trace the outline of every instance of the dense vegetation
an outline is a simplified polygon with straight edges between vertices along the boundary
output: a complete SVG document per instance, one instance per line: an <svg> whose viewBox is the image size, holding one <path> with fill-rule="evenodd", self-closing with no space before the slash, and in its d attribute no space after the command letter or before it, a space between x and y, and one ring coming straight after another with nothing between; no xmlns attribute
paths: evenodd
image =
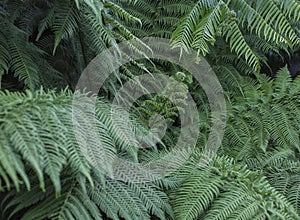
<svg viewBox="0 0 300 220"><path fill-rule="evenodd" d="M9 219L209 219L300 219L300 75L300 0L292 0L119 0L5 0L0 3L0 219ZM210 106L205 93L197 81L180 67L166 61L146 58L123 66L115 71L106 81L99 92L96 104L96 122L99 127L97 137L110 157L117 155L125 160L142 163L156 160L174 149L180 130L180 109L175 108L169 99L158 94L150 94L137 100L131 112L132 131L146 132L152 115L160 114L166 119L167 129L162 141L145 150L133 145L121 119L112 119L110 114L111 104L117 91L126 81L140 75L155 72L176 80L185 89L175 97L176 102L184 104L186 94L190 93L196 102L200 120L197 144L188 161L172 161L183 165L164 178L149 182L119 181L100 172L85 158L78 144L72 122L72 100L76 95L85 100L89 94L79 94L74 90L82 72L98 53L127 40L137 40L143 37L160 37L171 39L173 48L181 51L177 56L184 56L192 48L197 51L196 62L204 56L214 70L224 90L227 109L227 123L221 147L207 166L198 166L207 142L211 124ZM140 50L134 44L132 50ZM141 46L148 46L141 42Z"/></svg>

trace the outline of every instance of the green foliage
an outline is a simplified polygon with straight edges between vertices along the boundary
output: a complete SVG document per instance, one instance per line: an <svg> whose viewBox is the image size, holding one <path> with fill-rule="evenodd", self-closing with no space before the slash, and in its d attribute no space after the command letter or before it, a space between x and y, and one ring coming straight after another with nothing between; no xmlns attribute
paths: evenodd
<svg viewBox="0 0 300 220"><path fill-rule="evenodd" d="M73 172L77 171L91 180L89 172L89 165L84 159L79 149L73 131L67 126L72 126L71 119L71 114L72 110L70 105L72 100L70 92L65 92L55 95L53 92L48 94L40 91L33 94L28 91L27 94L15 93L1 92L1 147L2 152L1 169L1 178L2 176L1 187L2 190L9 190L13 186L19 191L21 185L25 184L28 190L31 187L25 167L33 170L38 178L40 187L44 190L45 186L44 181L44 174L48 175L54 184L56 192L60 193L61 189L59 177L62 170L67 161L71 157L72 158L70 169Z"/></svg>
<svg viewBox="0 0 300 220"><path fill-rule="evenodd" d="M218 157L212 161L208 168L204 170L193 170L183 182L180 187L170 192L171 203L174 209L175 219L252 219L256 218L261 219L299 219L300 217L289 201L274 188L268 182L259 172L250 171L246 166L235 164L232 159L224 157Z"/></svg>
<svg viewBox="0 0 300 220"><path fill-rule="evenodd" d="M134 109L134 113L141 118L144 124L148 124L149 120L152 116L159 115L165 119L168 124L173 124L176 120L180 113L184 113L184 108L182 107L188 103L186 103L188 91L186 84L180 82L184 80L182 72L180 76L178 71L168 84L161 93L156 95L153 97L150 96L149 99L144 100L138 107ZM152 123L159 127L159 121L156 121L154 117ZM152 127L151 125L148 126ZM177 80L174 79L179 79Z"/></svg>
<svg viewBox="0 0 300 220"><path fill-rule="evenodd" d="M1 138L0 187L1 191L11 191L2 203L5 217L23 214L21 219L41 219L45 218L66 219L95 219L102 219L98 209L103 211L106 215L114 219L119 219L119 216L126 219L150 219L149 214L157 216L161 219L165 219L165 213L171 216L172 211L168 204L168 198L155 184L138 184L132 183L126 184L106 177L102 174L97 174L98 170L92 172L89 162L79 147L74 132L72 121L72 93L65 91L59 93L38 91L34 93L27 91L27 94L17 93L1 92ZM109 112L110 106L106 103L100 100L96 103L98 109L96 113L100 126L97 134L101 139L101 147L112 160L117 151L122 152L125 158L124 152L131 152L126 133L122 133L121 125L115 123L120 120L111 120ZM6 215L6 211L13 207L14 211ZM81 95L80 99L86 99L86 95ZM23 211L30 207L30 211L24 213Z"/></svg>
<svg viewBox="0 0 300 220"><path fill-rule="evenodd" d="M1 14L1 19L4 23L1 24L0 40L1 50L0 56L1 60L0 66L1 75L8 74L12 74L16 77L18 77L20 82L24 83L25 87L34 90L42 85L46 88L62 88L67 85L72 89L75 85L76 81L86 65L93 59L95 55L101 52L107 48L114 45L119 41L136 38L125 26L118 21L119 17L128 22L139 23L141 21L130 14L111 1L75 1L70 0L58 1L37 1L27 0L21 5L16 1L10 1L1 6L1 10L7 10L7 14ZM114 17L110 12L114 12Z"/></svg>
<svg viewBox="0 0 300 220"><path fill-rule="evenodd" d="M256 217L272 219L299 219L298 181L297 137L292 134L297 133L291 125L299 126L298 120L288 119L297 115L291 109L297 110L299 91L297 84L298 78L292 81L286 68L280 71L274 81L262 76L255 82L243 77L238 81L242 86L243 97L238 89L230 100L229 118L221 154L227 154L235 159L216 157L207 168L197 168L199 150L186 165L158 185L147 183L140 184L130 183L126 184L109 178L97 173L82 155L72 129L71 116L72 93L66 91L59 93L38 91L34 93L1 93L1 151L1 191L11 191L2 202L2 216L26 219L56 218L69 219L75 218L96 219L101 218L99 210L107 216L114 219L121 217L126 219L141 218L149 219L152 214L162 219L173 214L175 219L195 219L199 217L206 219L252 219ZM127 137L128 132L122 133L121 124L116 125L109 117L109 104L99 100L97 104L97 119L102 125L98 135L102 138L105 149L113 154L118 151L132 155ZM171 200L172 210L168 202L168 198L161 189L165 187L172 188L168 193ZM207 107L203 106L198 111L207 119ZM208 134L209 123L202 127L201 131ZM276 119L278 113L282 118L284 114L291 115L285 118ZM169 149L173 142L166 139ZM204 144L199 141L197 145L201 148ZM139 127L138 122L132 124ZM272 149L279 149L278 153ZM170 180L176 182L171 185ZM274 106L281 109L279 112ZM80 98L85 99L84 95Z"/></svg>
<svg viewBox="0 0 300 220"><path fill-rule="evenodd" d="M298 109L300 108L298 99L299 95L299 91L296 84L298 80L293 81L286 67L277 73L276 78L272 80L263 75L259 76L257 82L253 81L249 78L245 78L239 82L242 88L242 95L235 95L231 98L228 104L229 112L229 117L222 148L223 151L238 159L242 159L246 157L254 157L259 152L266 152L270 146L270 142L274 142L271 147L278 146L282 148L291 149L295 148L299 150L299 119ZM237 94L241 92L238 90ZM235 93L231 92L231 95Z"/></svg>
<svg viewBox="0 0 300 220"><path fill-rule="evenodd" d="M154 184L127 184L107 178L103 180L103 176L98 176L94 174L93 179L94 188L89 185L84 185L83 189L77 180L66 175L62 184L63 193L57 198L54 197L54 188L48 183L46 192L42 192L37 185L27 192L23 191L19 193L12 191L1 204L5 204L4 215L10 208L14 210L6 216L15 219L18 215L20 219L43 219L47 218L52 219L102 219L101 211L107 216L112 219L150 219L150 214L159 217L159 219L165 219L165 212L172 216L172 209L168 204L168 199L165 193L161 192ZM19 213L25 213L21 217ZM24 203L24 198L27 202Z"/></svg>
<svg viewBox="0 0 300 220"><path fill-rule="evenodd" d="M299 22L299 16L300 9L298 1L274 1L270 0L266 1L247 1L243 0L225 1L216 1L206 0L204 1L199 1L190 8L187 15L183 18L172 35L175 47L179 47L185 50L190 47L197 49L201 55L205 55L210 51L211 45L217 44L218 36L223 37L229 45L231 51L236 54L236 59L244 59L251 68L255 68L259 70L260 66L262 48L258 42L264 42L264 45L269 44L271 48L275 48L274 52L279 49L289 50L287 48L296 48L299 43L299 38L296 32L296 28L293 24ZM249 34L252 37L250 38L244 36ZM288 7L288 5L293 5L293 7ZM254 47L250 47L251 43Z"/></svg>
<svg viewBox="0 0 300 220"><path fill-rule="evenodd" d="M261 74L258 79L254 80L248 77L239 77L234 74L234 68L230 68L231 78L220 76L221 81L225 83L234 78L235 80L229 87L231 91L227 93L228 119L225 134L219 154L229 156L233 159L218 157L211 162L207 169L196 164L203 160L193 159L183 168L174 174L174 175L181 187L173 189L169 193L174 213L175 219L299 219L299 181L298 165L299 161L299 101L298 77L293 81L286 67L278 72L275 79L271 79ZM205 118L209 117L208 106L204 105L203 93L202 89L194 89L196 101L199 106L200 116L204 117L200 126L200 132L207 134L199 138L198 146L201 150L206 143L209 125ZM195 158L201 158L201 153L195 151ZM216 66L216 67L224 70L224 66ZM235 89L235 85L240 86Z"/></svg>
<svg viewBox="0 0 300 220"><path fill-rule="evenodd" d="M230 0L201 0L197 1L183 0L40 0L0 1L0 208L0 219L206 219L300 219L299 141L300 119L300 77L292 77L287 66L279 70L272 79L260 73L260 67L273 68L266 65L270 54L274 54L283 60L299 50L299 31L300 9L299 0ZM95 56L111 46L116 47L117 57L127 56L118 50L117 43L134 38L140 45L129 44L129 49L140 53L139 46L148 47L137 38L151 36L173 39L173 46L181 48L181 57L192 48L198 51L195 63L204 55L215 71L225 91L227 110L227 122L224 139L217 155L204 167L203 151L206 147L211 125L210 104L204 91L187 71L167 61L154 59L145 59L129 63L114 71L99 92L100 98L96 98L95 111L95 127L84 120L90 113L82 106L77 106L76 113L83 117L84 126L78 126L83 121L74 121L72 102L75 96L79 101L91 101L89 95L75 92L76 83L84 69ZM176 171L159 180L142 183L133 182L130 163L146 164L160 159L174 151L181 127L180 115L184 112L188 94L191 94L197 105L199 116L199 132L196 148L186 162L176 158L171 163L182 165ZM130 109L129 123L124 115L112 116L110 102L122 84L136 76L153 72L171 77L161 94L149 94L139 98ZM121 169L123 177L127 182L114 179L116 156L128 162ZM149 132L148 128L166 129L162 140L149 140L144 138ZM91 158L87 159L77 140L83 141L97 149L101 146L101 152L88 152ZM107 160L99 160L99 153L104 153ZM96 168L104 166L108 169L102 172Z"/></svg>

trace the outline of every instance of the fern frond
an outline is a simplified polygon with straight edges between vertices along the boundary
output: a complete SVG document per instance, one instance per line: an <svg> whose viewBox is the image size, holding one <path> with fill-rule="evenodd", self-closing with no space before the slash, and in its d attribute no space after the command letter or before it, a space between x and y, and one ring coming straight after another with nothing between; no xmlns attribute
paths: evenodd
<svg viewBox="0 0 300 220"><path fill-rule="evenodd" d="M251 199L249 195L239 187L233 187L230 191L222 193L222 196L214 201L214 207L210 210L205 218L208 219L227 219L232 216L234 216L235 211L241 206L245 208L248 206L247 214L247 218L251 215L249 211L252 211L252 216L254 216L257 212L259 208L258 202L255 207L255 203L253 199ZM245 213L239 212L240 217ZM251 203L253 204L253 207L248 208Z"/></svg>
<svg viewBox="0 0 300 220"><path fill-rule="evenodd" d="M220 1L197 1L190 10L186 11L186 15L178 24L176 29L171 36L174 41L173 45L186 51L191 47L197 49L205 55L210 49L209 45L220 41L218 36L223 36L226 41L229 45L231 50L236 54L238 58L243 58L252 69L260 70L260 62L263 61L263 54L257 54L256 51L266 51L267 48L277 51L280 49L296 48L299 43L299 38L293 25L298 18L299 12L299 3L295 1L290 2L284 0L279 2L275 2L271 0L260 2L240 0L234 0L227 3ZM248 33L255 37L247 40ZM295 9L289 9L293 5ZM252 47L249 45L255 45Z"/></svg>
<svg viewBox="0 0 300 220"><path fill-rule="evenodd" d="M54 188L48 187L45 193L41 192L37 186L33 187L31 191L14 194L12 193L5 199L9 201L5 208L7 211L10 207L14 207L14 211L10 215L9 217L12 217L25 208L30 207L30 211L26 212L20 219L42 219L46 218L57 219L78 219L82 218L87 219L97 219L102 220L101 215L98 208L90 199L87 194L85 194L77 183L77 181L69 177L64 180L62 188L62 194L57 198L54 197ZM26 203L23 201L26 200Z"/></svg>
<svg viewBox="0 0 300 220"><path fill-rule="evenodd" d="M219 196L220 192L220 188L222 185L222 181L218 178L209 176L208 172L204 172L202 173L194 174L185 182L182 185L179 189L173 192L173 196L171 193L171 203L174 209L174 215L176 219L195 219L210 206L211 202L217 197Z"/></svg>
<svg viewBox="0 0 300 220"><path fill-rule="evenodd" d="M293 204L298 213L300 213L300 181L299 172L298 175L293 175L290 180L289 185L290 187L288 191L288 195L287 197L289 201Z"/></svg>
<svg viewBox="0 0 300 220"><path fill-rule="evenodd" d="M208 44L206 43L211 43L209 44L213 45L215 41L214 35L216 34L217 29L221 23L222 19L222 10L220 6L221 2L209 13L204 15L200 22L199 23L196 27L196 29L194 33L194 38L192 43L191 46L196 49L199 50L202 55L206 55L209 51Z"/></svg>
<svg viewBox="0 0 300 220"><path fill-rule="evenodd" d="M269 41L273 41L279 44L283 43L287 43L287 42L283 36L276 32L277 26L275 30L271 25L268 19L270 17L266 18L265 17L266 14L271 12L273 13L278 10L277 6L273 5L271 7L262 9L259 6L259 4L252 8L253 5L250 4L243 0L237 0L232 2L232 7L237 8L241 8L241 13L238 13L239 22L243 25L243 24L247 24L250 31L250 32L254 32L255 31L257 35L265 36L264 37L265 39ZM268 1L264 1L264 6L268 5ZM284 18L282 18L282 14L280 14L280 18L287 20ZM286 27L285 28L289 28L289 25ZM275 17L272 17L277 19L276 15Z"/></svg>
<svg viewBox="0 0 300 220"><path fill-rule="evenodd" d="M272 116L273 117L276 124L277 129L273 128L270 134L277 142L283 146L291 146L291 145L297 148L299 148L299 136L297 131L293 129L293 128L289 122L291 119L285 112L283 109L278 106L274 105L271 110Z"/></svg>
<svg viewBox="0 0 300 220"><path fill-rule="evenodd" d="M2 34L6 37L1 39L7 41L1 45L5 45L1 54L4 61L1 62L5 69L10 68L14 71L14 75L19 78L19 80L24 82L27 87L33 90L39 85L39 77L38 73L39 69L37 65L35 64L34 60L40 59L41 55L41 51L36 47L32 44L31 44L26 41L27 35L22 31L12 24L6 23L7 27L3 28L3 33Z"/></svg>
<svg viewBox="0 0 300 220"><path fill-rule="evenodd" d="M0 166L0 175L3 179L0 183L0 191L4 191L11 190L13 184L18 192L20 189L20 185L21 185L23 181L27 189L30 189L30 185L28 177L26 174L23 162L21 161L20 157L16 156L15 152L9 147L11 141L5 135L3 131L1 131L0 134L2 142L1 149L1 156L0 158L2 162Z"/></svg>
<svg viewBox="0 0 300 220"><path fill-rule="evenodd" d="M294 46L298 45L300 42L299 43L299 38L297 35L286 17L287 15L282 12L277 6L276 2L275 2L271 0L266 0L268 1L261 2L257 2L256 5L255 9L264 17L265 21L271 24L277 32L278 31L284 38L288 39L288 44L290 43ZM298 12L300 12L299 7L299 3L298 6ZM281 43L276 41L274 41L279 44Z"/></svg>
<svg viewBox="0 0 300 220"><path fill-rule="evenodd" d="M116 4L112 1L105 1L104 6L105 7L112 10L120 19L124 20L129 23L136 23L142 26L141 20L138 18L132 15L125 10L123 8Z"/></svg>
<svg viewBox="0 0 300 220"><path fill-rule="evenodd" d="M238 26L236 22L230 22L229 24L230 28L224 31L224 35L225 39L229 44L232 50L240 57L244 56L248 64L252 67L258 68L259 71L259 59L256 55L251 49L249 45L245 40L241 31Z"/></svg>
<svg viewBox="0 0 300 220"><path fill-rule="evenodd" d="M273 97L274 95L275 99L280 99L284 98L285 94L289 93L288 92L288 89L292 81L290 74L290 73L287 67L285 67L283 68L277 72L274 82L274 92Z"/></svg>
<svg viewBox="0 0 300 220"><path fill-rule="evenodd" d="M186 52L188 47L197 42L194 39L195 30L198 36L198 40L201 38L202 43L198 44L199 48L196 48L202 52L207 52L207 48L205 40L213 41L212 37L215 32L216 26L218 26L220 22L220 9L218 5L209 15L205 15L204 3L202 1L198 1L191 10L189 14L185 16L180 25L176 29L173 33L174 47L178 47L183 48ZM205 18L202 24L200 23L198 28L197 26L201 19L200 17ZM201 46L206 46L202 49ZM209 19L213 18L213 20Z"/></svg>
<svg viewBox="0 0 300 220"><path fill-rule="evenodd" d="M233 163L233 160L225 157L216 157L210 164L210 165L202 170L195 171L185 180L181 186L170 194L171 202L173 206L176 219L195 219L201 216L205 219L246 219L262 218L261 214L265 218L300 219L300 217L286 197L283 196L270 185L264 176L256 172L251 171L245 166Z"/></svg>
<svg viewBox="0 0 300 220"><path fill-rule="evenodd" d="M1 139L6 146L12 149L14 153L9 155L16 161L15 170L20 174L29 189L28 181L23 168L23 161L21 165L17 158L21 156L36 173L39 179L41 188L44 189L44 172L49 175L55 187L57 193L59 194L60 190L60 185L59 176L61 171L72 151L67 152L64 147L67 142L68 133L73 132L62 123L71 115L66 114L65 109L66 103L70 103L70 97L65 97L63 92L59 97L52 94L46 94L40 91L35 93L27 92L27 94L13 93L7 93L1 92L1 126L1 130L9 139ZM3 167L8 167L9 163L4 165L4 159L1 163ZM88 168L85 168L85 173L88 177ZM19 189L19 184L15 181L15 186ZM71 147L76 147L74 140ZM75 171L78 168L73 167ZM57 106L54 104L60 104Z"/></svg>
<svg viewBox="0 0 300 220"><path fill-rule="evenodd" d="M276 2L283 11L288 15L290 19L292 19L297 22L300 20L300 16L299 13L300 9L300 5L299 1L295 0L286 1L282 0Z"/></svg>
<svg viewBox="0 0 300 220"><path fill-rule="evenodd" d="M59 1L59 3L57 3L55 8L54 11L55 14L53 24L51 27L53 30L55 34L55 39L53 52L54 54L59 44L62 39L67 39L73 36L73 35L77 28L78 18L79 17L75 9L73 4L68 2L69 1Z"/></svg>

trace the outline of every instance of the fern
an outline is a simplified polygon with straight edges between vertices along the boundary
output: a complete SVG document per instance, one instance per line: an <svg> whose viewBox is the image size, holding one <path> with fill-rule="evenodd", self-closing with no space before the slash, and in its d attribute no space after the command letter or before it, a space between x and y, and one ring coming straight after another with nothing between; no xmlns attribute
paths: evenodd
<svg viewBox="0 0 300 220"><path fill-rule="evenodd" d="M205 55L209 52L209 44L214 44L218 39L218 35L222 35L230 45L230 49L235 52L238 58L243 57L251 68L259 68L261 59L249 46L244 34L240 28L244 31L263 39L272 44L276 43L276 47L285 49L289 47L293 48L299 44L299 38L296 34L295 30L291 25L294 21L298 19L297 15L299 11L288 10L284 9L288 3L284 1L280 1L281 7L271 0L258 3L254 1L235 0L228 3L221 1L199 1L188 11L186 16L183 18L181 23L173 33L172 38L175 41L173 46L183 48L192 47L196 49L201 53ZM289 4L294 4L295 10L299 9L299 3L295 1ZM222 8L221 12L219 8Z"/></svg>
<svg viewBox="0 0 300 220"><path fill-rule="evenodd" d="M27 207L31 207L31 211L23 215L20 219L41 219L45 218L58 219L76 219L80 218L89 219L102 219L98 209L96 205L89 199L88 195L84 193L78 184L75 183L78 181L70 179L65 178L63 185L63 189L64 193L58 198L54 198L54 188L47 188L47 193L43 193L37 188L39 187L34 187L31 191L20 194L16 194L13 200L11 200L12 192L7 199L7 203L6 209L8 209L14 205L14 211L8 217L12 217L18 213L21 210ZM22 203L22 199L29 198L26 204ZM38 206L34 206L37 202Z"/></svg>
<svg viewBox="0 0 300 220"><path fill-rule="evenodd" d="M179 188L171 192L171 203L175 209L174 213L176 219L195 219L202 216L206 219L252 219L261 215L263 218L274 219L298 219L300 218L291 204L285 197L280 194L269 184L265 178L258 173L249 171L247 167L233 163L230 159L221 157L214 160L209 167L203 170L199 170L195 173L191 173Z"/></svg>
<svg viewBox="0 0 300 220"><path fill-rule="evenodd" d="M41 84L49 88L54 88L47 81L44 72L46 72L53 80L57 80L57 87L64 87L68 84L72 88L83 69L96 55L111 46L115 46L118 40L133 39L137 38L124 26L122 22L136 22L140 24L140 20L130 14L112 1L44 1L36 2L28 0L21 6L17 1L5 2L1 9L5 8L9 13L2 15L3 21L1 32L1 65L1 75L13 72L15 76L19 78L19 81L24 83L26 88L33 90L37 89ZM65 59L61 60L61 56L70 56L68 60ZM61 86L62 82L61 78L64 78L64 86ZM47 39L47 45L45 45L45 39ZM24 13L24 18L20 15ZM50 50L48 46L53 46Z"/></svg>
<svg viewBox="0 0 300 220"><path fill-rule="evenodd" d="M293 102L297 95L288 98L285 94L289 94L292 82L287 68L284 68L278 72L276 78L272 81L267 81L262 75L259 83L250 84L248 80L243 84L243 80L239 83L243 85L242 94L238 89L236 97L229 97L230 102L228 105L229 120L228 121L222 148L224 152L228 152L230 156L241 158L246 155L249 157L250 155L254 156L257 152L266 152L271 142L275 141L276 145L288 149L299 148L299 134L298 130L299 120L296 112L300 104ZM249 147L253 149L251 151Z"/></svg>
<svg viewBox="0 0 300 220"><path fill-rule="evenodd" d="M14 211L10 213L9 217L20 216L21 211L30 207L30 210L20 217L20 219L40 219L44 218L59 219L78 219L82 218L87 219L103 219L99 211L100 209L109 217L113 219L120 219L120 217L127 219L150 219L149 213L153 214L161 219L165 219L167 215L172 216L172 212L171 208L168 204L168 197L154 185L144 184L136 184L132 183L128 185L124 183L104 177L95 171L93 178L93 187L89 185L85 185L86 189L81 187L77 180L65 174L65 178L62 184L63 193L57 198L53 197L54 192L54 188L47 184L48 187L46 192L42 192L36 185L28 192L17 193L13 191L3 200L2 204L4 207L4 214L14 206ZM26 198L28 198L26 203L21 202Z"/></svg>
<svg viewBox="0 0 300 220"><path fill-rule="evenodd" d="M0 176L1 218L6 219L208 219L299 219L300 212L299 187L299 104L299 77L291 77L287 67L281 68L273 79L258 73L261 65L270 69L274 68L268 59L271 52L284 61L299 47L299 0L260 1L244 0L203 0L199 1L169 0L152 1L146 0L109 0L17 1L0 1L0 80L2 88L24 92L0 91ZM224 139L216 157L211 160L201 157L209 138L212 116L209 103L204 91L187 71L169 62L156 59L144 59L129 63L114 71L98 93L104 98L95 98L95 121L89 121L92 111L79 104L92 101L87 94L73 92L81 72L96 55L112 46L117 49L118 56L128 58L128 54L120 52L117 47L117 43L131 39L139 44L126 43L131 50L143 56L142 46L148 49L147 43L139 41L138 37L154 36L173 39L173 46L188 52L189 48L198 49L198 58L204 54L215 71L224 89L228 116ZM156 72L171 77L161 94L152 94L140 98L132 105L129 120L118 107L114 109L118 114L112 115L110 101L123 84L136 76ZM192 132L183 139L188 140L198 138L194 152L189 157L185 155L157 164L161 160L175 152L181 125L180 115L184 110L188 93L192 95L199 112L199 134ZM156 168L175 166L180 167L167 174L166 178L144 183L136 183L144 180L145 175L152 177L152 172L134 171L140 163ZM152 139L142 138L149 133L148 128L165 128L165 135L161 140L157 140L160 133ZM205 159L210 162L207 167L198 164ZM57 90L44 91L41 85L45 88L54 88ZM135 84L131 89L141 88L140 84ZM72 118L74 110L80 118ZM159 114L164 116L166 124L160 119ZM94 148L82 148L80 143ZM155 89L162 85L152 83ZM67 86L71 89L58 92ZM124 164L115 160L118 156ZM75 97L79 102L73 102Z"/></svg>
<svg viewBox="0 0 300 220"><path fill-rule="evenodd" d="M53 93L47 94L41 91L34 94L27 92L27 94L13 94L1 92L2 99L1 122L1 130L4 136L10 134L3 144L12 149L15 154L4 154L19 162L19 155L26 160L20 164L14 168L16 172L20 172L23 166L21 180L14 175L11 177L15 183L15 187L19 189L20 180L24 181L28 189L30 188L28 178L25 174L24 165L26 161L35 172L38 177L40 183L40 187L44 190L44 173L50 177L58 194L60 193L60 184L59 177L63 167L66 163L70 155L77 162L76 166L72 166L72 170L79 170L90 179L89 174L89 167L86 161L82 158L77 161L76 155L71 153L77 152L74 148L75 139L71 139L73 145L66 149L63 147L67 143L72 131L63 124L69 116L64 109L70 102L70 95L67 99L66 93L62 93L56 97ZM35 107L38 102L42 106ZM1 163L1 166L8 166L5 164ZM35 115L30 111L36 111ZM55 105L60 103L59 107ZM7 183L9 187L11 185Z"/></svg>

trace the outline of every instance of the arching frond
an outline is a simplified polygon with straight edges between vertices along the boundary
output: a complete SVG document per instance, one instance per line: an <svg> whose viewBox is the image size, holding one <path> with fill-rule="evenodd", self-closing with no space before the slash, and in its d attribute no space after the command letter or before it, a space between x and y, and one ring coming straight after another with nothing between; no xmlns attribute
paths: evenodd
<svg viewBox="0 0 300 220"><path fill-rule="evenodd" d="M255 1L235 0L228 3L221 1L197 1L192 8L186 11L186 15L181 21L173 33L172 38L175 41L174 46L179 47L185 50L190 47L199 50L202 54L207 54L209 50L210 44L214 44L218 40L218 36L223 36L229 44L231 50L240 58L245 59L249 66L259 71L261 59L259 55L249 45L245 36L249 34L255 35L259 42L265 41L273 45L274 50L294 48L299 44L299 38L294 27L291 24L298 20L299 10L299 2L295 1L283 1L275 2L271 0L261 2ZM255 44L256 49L261 45ZM260 46L265 47L266 43ZM293 10L290 8L293 4ZM252 41L256 41L253 37Z"/></svg>
<svg viewBox="0 0 300 220"><path fill-rule="evenodd" d="M166 195L154 184L134 183L126 184L112 179L106 178L98 174L96 170L93 176L93 183L94 187L87 185L85 189L81 187L77 180L67 175L62 183L62 194L58 197L54 197L54 188L49 184L49 180L46 180L47 189L46 192L42 192L37 185L27 192L17 193L13 191L6 196L1 205L4 211L4 216L14 218L18 216L22 219L40 219L44 218L59 219L102 219L101 211L108 217L114 219L150 219L150 214L156 216L160 219L165 219L172 216L172 211ZM13 212L6 214L13 206ZM31 209L22 214L20 213L29 208ZM26 199L26 203L22 202Z"/></svg>
<svg viewBox="0 0 300 220"><path fill-rule="evenodd" d="M216 158L209 167L199 170L188 177L179 188L171 192L171 203L175 210L174 213L176 219L195 219L202 216L206 219L251 219L260 217L265 218L273 218L296 219L300 218L289 201L272 187L265 178L258 173L249 170L241 165L235 164L229 158Z"/></svg>

